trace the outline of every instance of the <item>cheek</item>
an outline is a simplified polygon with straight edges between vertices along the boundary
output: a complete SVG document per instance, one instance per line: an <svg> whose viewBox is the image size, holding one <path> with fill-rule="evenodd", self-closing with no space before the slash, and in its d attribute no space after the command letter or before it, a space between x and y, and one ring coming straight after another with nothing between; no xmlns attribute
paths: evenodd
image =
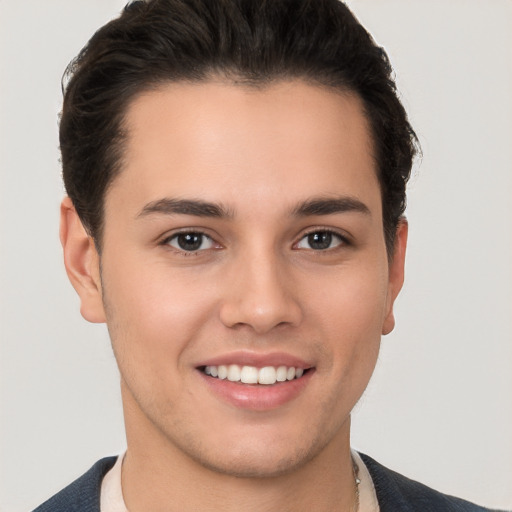
<svg viewBox="0 0 512 512"><path fill-rule="evenodd" d="M215 296L204 287L199 279L167 270L160 265L132 266L141 269L127 279L120 266L113 266L105 276L103 294L112 342L120 363L131 360L132 364L145 362L145 366L151 366L153 372L166 371L170 365L177 367L182 363L180 356L185 348L194 343L195 335L208 322L215 304Z"/></svg>
<svg viewBox="0 0 512 512"><path fill-rule="evenodd" d="M308 306L314 314L321 317L321 325L327 326L334 335L338 330L340 337L353 336L362 340L374 337L376 332L379 337L385 315L387 300L387 270L376 265L370 265L363 269L359 269L352 267L325 277L322 282L313 288L308 295Z"/></svg>
<svg viewBox="0 0 512 512"><path fill-rule="evenodd" d="M354 386L362 393L373 371L378 355L380 344L382 326L385 315L387 291L387 274L385 270L378 272L358 272L349 269L341 275L330 280L330 284L323 291L310 295L311 321L312 325L321 326L321 331L317 333L319 342L327 346L330 352L331 370L339 376L341 386Z"/></svg>

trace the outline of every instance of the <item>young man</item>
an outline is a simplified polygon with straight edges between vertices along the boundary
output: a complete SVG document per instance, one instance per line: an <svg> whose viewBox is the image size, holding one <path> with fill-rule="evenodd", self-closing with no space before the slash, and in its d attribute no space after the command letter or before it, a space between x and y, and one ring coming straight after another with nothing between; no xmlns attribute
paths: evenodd
<svg viewBox="0 0 512 512"><path fill-rule="evenodd" d="M120 17L98 31L70 68L61 123L61 151L67 196L61 207L61 236L68 275L81 300L81 314L89 321L107 323L120 372L128 446L125 456L100 460L90 471L36 511L99 511L313 510L318 511L479 510L483 508L441 494L390 471L350 449L350 413L371 378L382 337L394 328L393 304L402 286L407 229L404 217L405 190L415 151L415 137L397 97L387 56L338 0L154 0L130 3Z"/></svg>

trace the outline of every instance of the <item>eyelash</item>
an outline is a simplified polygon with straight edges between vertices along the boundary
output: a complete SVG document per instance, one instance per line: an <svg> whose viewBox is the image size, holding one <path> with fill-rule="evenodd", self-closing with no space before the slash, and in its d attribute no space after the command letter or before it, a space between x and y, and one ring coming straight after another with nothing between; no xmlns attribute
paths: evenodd
<svg viewBox="0 0 512 512"><path fill-rule="evenodd" d="M334 238L338 238L339 242L336 246L323 249L309 249L316 253L329 252L336 249L340 246L350 246L351 244L348 238L337 231L330 228L315 227L302 235L298 242L295 243L293 247L298 246L299 243L310 236L316 234L326 234ZM302 248L296 247L300 250Z"/></svg>
<svg viewBox="0 0 512 512"><path fill-rule="evenodd" d="M213 247L209 247L206 249L201 249L201 247L205 241L210 241L214 245L216 244L215 240L204 232L192 230L185 230L173 234L163 239L159 245L168 247L172 250L181 255L186 256L197 256L202 252L209 249L213 249ZM194 250L187 250L180 247L175 247L171 245L171 242L178 239L181 236L195 236L201 238L200 246Z"/></svg>
<svg viewBox="0 0 512 512"><path fill-rule="evenodd" d="M190 230L186 231L185 230L173 234L162 240L159 245L167 247L179 254L183 256L197 256L207 250L220 248L212 237L201 231ZM350 246L351 244L347 237L332 229L328 228L316 227L303 234L296 243L293 244L293 248L297 250L310 250L316 253L330 252L341 246ZM298 247L302 241L315 234L328 235L328 245L332 244L332 239L335 238L340 242L333 247L328 247L316 249L309 247ZM192 250L187 250L181 247L176 247L170 244L172 241L176 240L181 236L193 236L201 238L199 248ZM213 245L217 244L217 247L213 247L201 248L205 241L209 241Z"/></svg>

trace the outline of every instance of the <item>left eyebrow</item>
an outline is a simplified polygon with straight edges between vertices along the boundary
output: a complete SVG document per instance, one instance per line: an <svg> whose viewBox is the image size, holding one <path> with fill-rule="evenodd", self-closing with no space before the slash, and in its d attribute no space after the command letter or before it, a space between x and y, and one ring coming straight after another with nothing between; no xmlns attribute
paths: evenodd
<svg viewBox="0 0 512 512"><path fill-rule="evenodd" d="M293 215L298 217L313 216L320 215L318 216L350 212L356 212L371 216L370 209L361 201L355 197L345 196L332 198L324 198L322 197L310 199L298 205L292 212Z"/></svg>

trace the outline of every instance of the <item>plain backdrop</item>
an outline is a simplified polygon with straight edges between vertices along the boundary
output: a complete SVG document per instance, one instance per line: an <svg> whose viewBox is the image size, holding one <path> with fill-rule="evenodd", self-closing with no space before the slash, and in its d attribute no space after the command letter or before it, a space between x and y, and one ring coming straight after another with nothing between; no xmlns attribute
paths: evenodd
<svg viewBox="0 0 512 512"><path fill-rule="evenodd" d="M490 506L512 509L512 1L501 0L351 0L353 10L391 57L406 107L423 146L424 158L415 168L409 191L410 243L405 287L397 305L397 329L384 339L377 371L353 418L353 445L393 469L441 490ZM0 0L0 399L0 512L19 512L31 509L85 471L97 458L122 451L125 446L117 371L105 327L88 324L80 317L78 301L65 275L58 238L58 209L63 190L60 179L57 131L62 71L96 29L121 10L123 0Z"/></svg>

